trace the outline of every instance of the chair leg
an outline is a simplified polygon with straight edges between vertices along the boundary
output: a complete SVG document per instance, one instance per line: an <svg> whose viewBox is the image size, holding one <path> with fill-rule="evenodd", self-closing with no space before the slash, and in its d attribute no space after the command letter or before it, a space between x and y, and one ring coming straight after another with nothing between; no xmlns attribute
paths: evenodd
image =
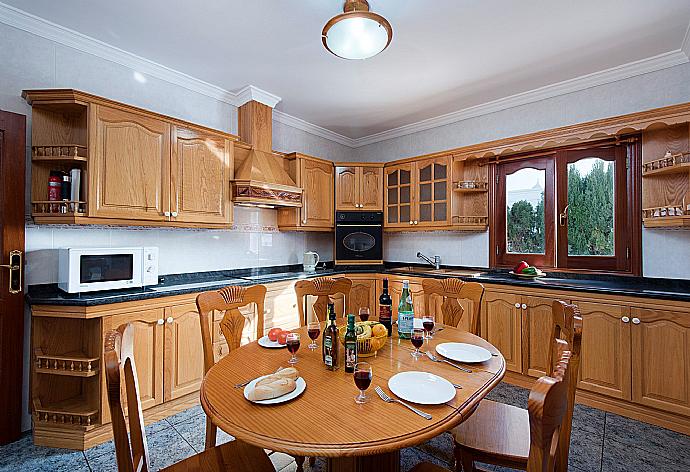
<svg viewBox="0 0 690 472"><path fill-rule="evenodd" d="M297 465L297 472L303 472L303 466L305 461L305 457L303 456L296 456L295 459L295 461Z"/></svg>
<svg viewBox="0 0 690 472"><path fill-rule="evenodd" d="M463 451L463 450L457 443L454 445L455 467L455 471L470 472L475 472L474 460L471 454L467 451Z"/></svg>
<svg viewBox="0 0 690 472"><path fill-rule="evenodd" d="M210 418L207 418L206 425L205 449L208 450L216 446L217 426L213 424Z"/></svg>

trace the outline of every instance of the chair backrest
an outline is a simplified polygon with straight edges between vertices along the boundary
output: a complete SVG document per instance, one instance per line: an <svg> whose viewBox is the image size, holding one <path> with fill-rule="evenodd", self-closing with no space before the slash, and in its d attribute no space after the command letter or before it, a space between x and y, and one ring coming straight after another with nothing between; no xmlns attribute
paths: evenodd
<svg viewBox="0 0 690 472"><path fill-rule="evenodd" d="M469 326L469 330L472 334L479 335L479 322L481 307L481 302L484 292L484 287L481 283L475 282L466 282L458 278L436 279L427 278L422 281L423 292L425 296L425 305L426 313L431 313L430 305L431 301L430 295L437 295L442 297L442 303L441 308L444 324L457 327L461 320L464 312L464 308L460 305L459 300L467 299L471 301L473 310L470 314Z"/></svg>
<svg viewBox="0 0 690 472"><path fill-rule="evenodd" d="M552 305L553 326L552 331L552 340L562 339L567 342L571 351L569 375L569 381L566 410L562 426L560 430L559 449L556 467L557 471L567 471L568 459L576 390L578 380L582 337L582 318L578 307L574 304L570 304L555 300ZM549 354L548 363L554 370L557 368L560 357L557 342Z"/></svg>
<svg viewBox="0 0 690 472"><path fill-rule="evenodd" d="M111 417L118 470L122 472L132 472L137 471L148 472L150 468L148 456L148 450L143 421L143 416L139 396L138 378L134 360L133 343L134 330L132 325L128 323L106 333L104 347L104 361L108 401ZM124 382L127 402L130 437L127 431L124 408L121 396L122 380L120 372L124 372Z"/></svg>
<svg viewBox="0 0 690 472"><path fill-rule="evenodd" d="M305 304L307 296L313 296L318 297L313 305L313 312L320 321L327 321L326 316L327 306L330 301L330 297L339 294L343 294L346 301L349 297L352 284L351 279L343 278L318 277L313 279L297 281L295 285L295 292L297 297L300 322L301 327L306 324ZM346 302L343 306L347 306Z"/></svg>
<svg viewBox="0 0 690 472"><path fill-rule="evenodd" d="M264 302L267 289L264 285L255 285L250 287L238 286L228 286L218 290L205 292L197 295L196 302L200 318L204 357L204 369L206 373L215 363L211 330L213 323L213 312L218 311L225 312L220 323L220 329L227 342L229 351L240 347L242 334L247 318L241 313L239 309L252 303L256 304L256 338L263 336L264 316Z"/></svg>
<svg viewBox="0 0 690 472"><path fill-rule="evenodd" d="M527 467L527 472L554 472L556 464L559 446L561 440L560 433L567 407L567 400L570 376L569 372L572 367L570 364L571 354L569 350L563 350L552 376L544 376L538 379L530 392L528 403L528 407L530 430L530 446ZM563 341L559 346L567 348L567 342Z"/></svg>

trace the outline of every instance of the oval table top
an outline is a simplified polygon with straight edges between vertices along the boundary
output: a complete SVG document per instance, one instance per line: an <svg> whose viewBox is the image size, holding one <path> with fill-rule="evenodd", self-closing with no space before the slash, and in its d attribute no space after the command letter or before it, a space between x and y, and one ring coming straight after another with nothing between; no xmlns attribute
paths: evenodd
<svg viewBox="0 0 690 472"><path fill-rule="evenodd" d="M422 443L454 427L466 419L485 395L501 381L505 373L505 359L495 347L481 338L455 328L446 326L423 345L422 351L431 350L440 342L465 342L485 347L495 356L485 363L466 365L473 373L467 373L441 362L433 362L425 356L416 361L411 355L413 348L409 340L401 340L394 334L376 356L360 359L373 365L373 381L366 394L371 398L367 404L356 404L354 398L358 393L351 374L345 374L343 366L336 372L328 371L322 362L321 336L316 340L320 347L314 351L307 349L309 339L305 328L299 328L302 344L297 354L299 361L295 366L306 381L307 388L300 397L282 404L269 406L253 404L244 398L243 388L234 388L235 384L274 372L281 366L285 367L290 356L286 349L266 349L253 342L232 351L209 370L201 386L200 395L203 409L216 425L233 436L250 444L296 456L340 457L387 453ZM373 390L377 385L394 398L387 386L388 378L402 371L422 371L436 374L464 387L456 390L455 399L443 405L413 405L433 416L433 420L426 420L401 405L383 402Z"/></svg>

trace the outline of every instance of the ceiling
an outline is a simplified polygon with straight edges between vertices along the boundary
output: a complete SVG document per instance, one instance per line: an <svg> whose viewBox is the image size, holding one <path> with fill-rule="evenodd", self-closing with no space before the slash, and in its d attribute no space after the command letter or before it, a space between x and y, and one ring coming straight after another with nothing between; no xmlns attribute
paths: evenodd
<svg viewBox="0 0 690 472"><path fill-rule="evenodd" d="M20 9L233 92L250 83L283 98L276 109L350 138L359 138L559 82L680 49L690 24L690 0L425 0L369 0L372 10L388 18L395 32L389 49L366 61L346 61L333 56L322 47L320 36L324 23L342 9L342 0L207 0L195 2L180 0L120 0L116 2L73 0L1 0Z"/></svg>

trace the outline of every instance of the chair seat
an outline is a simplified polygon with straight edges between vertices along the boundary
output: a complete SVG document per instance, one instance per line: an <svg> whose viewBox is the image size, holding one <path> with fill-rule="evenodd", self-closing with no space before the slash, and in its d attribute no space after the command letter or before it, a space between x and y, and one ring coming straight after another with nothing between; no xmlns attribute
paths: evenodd
<svg viewBox="0 0 690 472"><path fill-rule="evenodd" d="M499 459L500 462L526 466L530 447L530 434L529 415L527 410L513 406L484 399L470 418L452 430L456 445L463 449L470 449L478 458L489 456Z"/></svg>
<svg viewBox="0 0 690 472"><path fill-rule="evenodd" d="M275 469L271 461L263 449L235 440L206 450L199 454L195 455L164 469L165 472L200 471L207 472L227 471L238 472L274 472Z"/></svg>

